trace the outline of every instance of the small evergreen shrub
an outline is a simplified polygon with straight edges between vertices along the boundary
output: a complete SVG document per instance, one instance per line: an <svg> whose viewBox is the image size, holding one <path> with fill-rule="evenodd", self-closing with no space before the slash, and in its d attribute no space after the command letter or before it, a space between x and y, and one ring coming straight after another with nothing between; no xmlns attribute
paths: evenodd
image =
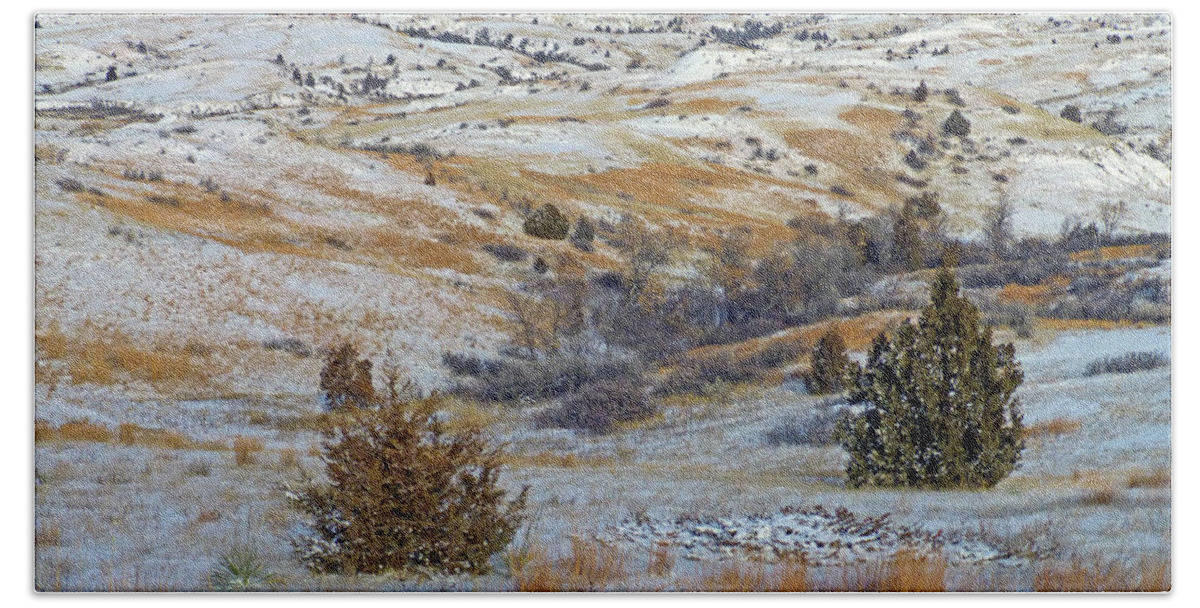
<svg viewBox="0 0 1200 608"><path fill-rule="evenodd" d="M414 403L389 402L376 409L353 410L345 423L323 432L322 451L328 482L321 484L310 483L288 494L294 506L308 517L307 530L292 541L300 561L316 572L358 573L409 572L415 569L441 572L482 574L489 571L489 557L505 549L522 523L528 486L510 500L499 484L501 454L477 429L454 434L447 432L436 411L440 399L435 397Z"/></svg>
<svg viewBox="0 0 1200 608"><path fill-rule="evenodd" d="M546 204L531 213L525 221L523 229L525 233L538 238L557 240L565 239L569 235L570 225L566 217L552 204Z"/></svg>
<svg viewBox="0 0 1200 608"><path fill-rule="evenodd" d="M851 363L846 353L845 343L840 333L831 329L820 337L812 352L811 372L805 377L805 384L811 394L818 395L839 392L845 388L845 377L851 367Z"/></svg>
<svg viewBox="0 0 1200 608"><path fill-rule="evenodd" d="M921 81L918 87L915 88L913 92L913 100L917 102L922 102L926 101L928 94L928 88L925 82Z"/></svg>
<svg viewBox="0 0 1200 608"><path fill-rule="evenodd" d="M971 126L970 122L964 117L960 111L956 109L949 116L942 124L942 130L947 135L961 137L965 137L970 134Z"/></svg>
<svg viewBox="0 0 1200 608"><path fill-rule="evenodd" d="M1080 123L1082 122L1082 115L1079 107L1074 105L1066 105L1060 113L1060 117L1073 122Z"/></svg>

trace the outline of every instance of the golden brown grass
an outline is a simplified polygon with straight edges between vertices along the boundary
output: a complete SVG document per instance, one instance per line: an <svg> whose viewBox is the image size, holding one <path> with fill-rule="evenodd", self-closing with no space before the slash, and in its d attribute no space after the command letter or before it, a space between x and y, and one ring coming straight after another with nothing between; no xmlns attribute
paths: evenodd
<svg viewBox="0 0 1200 608"><path fill-rule="evenodd" d="M1081 422L1077 420L1063 417L1060 417L1027 426L1024 430L1024 436L1027 438L1037 438L1051 436L1059 436L1075 432L1081 427Z"/></svg>
<svg viewBox="0 0 1200 608"><path fill-rule="evenodd" d="M700 591L717 592L734 592L749 593L766 591L768 578L765 565L760 562L750 562L739 560L734 560L718 564L705 569L696 585L686 587Z"/></svg>
<svg viewBox="0 0 1200 608"><path fill-rule="evenodd" d="M1098 482L1086 489L1080 499L1081 504L1088 506L1099 506L1110 505L1117 501L1123 496L1120 488L1110 481L1105 480Z"/></svg>
<svg viewBox="0 0 1200 608"><path fill-rule="evenodd" d="M112 441L112 432L108 427L88 421L71 421L63 424L51 433L47 433L48 438L64 441L107 442Z"/></svg>
<svg viewBox="0 0 1200 608"><path fill-rule="evenodd" d="M998 293L997 296L999 300L1020 303L1028 305L1038 305L1046 302L1054 295L1052 286L1043 284L1026 286L1014 283L1006 284Z"/></svg>
<svg viewBox="0 0 1200 608"><path fill-rule="evenodd" d="M35 343L39 358L52 359L64 359L67 355L68 341L57 322L52 322L47 328L35 334Z"/></svg>
<svg viewBox="0 0 1200 608"><path fill-rule="evenodd" d="M117 437L119 443L127 445L141 445L171 449L185 449L193 444L191 440L180 433L162 429L151 429L128 423L123 423L118 426Z"/></svg>
<svg viewBox="0 0 1200 608"><path fill-rule="evenodd" d="M148 346L117 330L97 328L87 324L74 339L74 350L66 346L66 338L54 330L46 330L40 346L47 355L67 359L72 382L76 384L87 383L107 385L124 378L143 381L158 386L172 387L184 384L194 385L207 382L213 372L207 362L194 362L190 350L162 344Z"/></svg>
<svg viewBox="0 0 1200 608"><path fill-rule="evenodd" d="M947 565L945 558L940 555L921 554L910 550L903 550L898 552L889 559L863 562L844 565L825 579L825 584L821 585L821 590L863 592L938 592L945 591L945 577Z"/></svg>
<svg viewBox="0 0 1200 608"><path fill-rule="evenodd" d="M1167 488L1171 487L1171 470L1164 468L1151 471L1136 471L1130 474L1127 483L1127 487L1132 489L1137 488Z"/></svg>
<svg viewBox="0 0 1200 608"><path fill-rule="evenodd" d="M118 426L115 433L110 427L88 421L69 421L57 427L46 421L39 420L35 422L35 442L75 441L107 443L115 441L123 445L134 445L175 450L191 449L195 450L218 451L229 449L220 441L197 441L172 430L146 428L132 423L123 423Z"/></svg>
<svg viewBox="0 0 1200 608"><path fill-rule="evenodd" d="M61 528L58 522L54 521L40 523L35 530L35 547L41 547L60 546L61 542Z"/></svg>
<svg viewBox="0 0 1200 608"><path fill-rule="evenodd" d="M205 509L199 513L195 520L196 525L218 521L221 517L220 511L215 509Z"/></svg>
<svg viewBox="0 0 1200 608"><path fill-rule="evenodd" d="M675 557L673 553L665 543L662 543L650 549L649 556L647 563L647 574L658 577L662 577L670 575L673 570L675 562Z"/></svg>
<svg viewBox="0 0 1200 608"><path fill-rule="evenodd" d="M617 548L591 540L572 536L570 555L554 560L541 548L526 549L523 555L510 554L509 564L518 591L531 592L581 591L602 591L612 584L625 579L629 574L626 568L626 555Z"/></svg>
<svg viewBox="0 0 1200 608"><path fill-rule="evenodd" d="M1143 559L1135 564L1127 564L1118 560L1108 560L1098 556L1088 559L1076 557L1067 562L1052 561L1041 564L1034 576L1033 587L1038 592L1164 592L1171 590L1171 569L1169 560L1154 558Z"/></svg>
<svg viewBox="0 0 1200 608"><path fill-rule="evenodd" d="M1099 248L1099 258L1096 257L1096 251L1090 250L1077 252L1070 254L1070 258L1074 261L1105 260L1110 260L1140 257L1145 257L1153 254L1154 248L1152 245L1146 244L1142 245L1108 246Z"/></svg>
<svg viewBox="0 0 1200 608"><path fill-rule="evenodd" d="M284 448L279 455L279 464L280 468L290 469L299 468L301 463L299 453L296 449L290 448Z"/></svg>
<svg viewBox="0 0 1200 608"><path fill-rule="evenodd" d="M235 458L235 462L238 467L243 467L253 465L257 459L257 453L263 451L264 447L262 440L257 438L238 436L233 439L232 444Z"/></svg>

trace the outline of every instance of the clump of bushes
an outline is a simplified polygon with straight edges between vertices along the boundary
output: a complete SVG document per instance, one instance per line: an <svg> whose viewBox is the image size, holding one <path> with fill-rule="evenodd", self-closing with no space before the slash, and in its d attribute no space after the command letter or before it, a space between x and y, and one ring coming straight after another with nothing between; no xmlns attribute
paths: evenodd
<svg viewBox="0 0 1200 608"><path fill-rule="evenodd" d="M322 457L326 466L327 483L310 483L288 493L293 505L309 518L306 531L292 541L299 559L313 571L346 573L427 570L445 573L487 573L491 556L508 546L523 519L528 486L510 500L498 483L501 468L500 449L491 446L477 429L454 434L447 432L437 413L438 397L412 403L391 400L371 409L353 410L343 424L323 432Z"/></svg>
<svg viewBox="0 0 1200 608"><path fill-rule="evenodd" d="M657 407L648 399L643 385L615 382L603 382L587 385L564 399L560 405L545 411L537 419L541 426L568 428L596 434L607 433L620 424L646 419L657 414Z"/></svg>
<svg viewBox="0 0 1200 608"><path fill-rule="evenodd" d="M1163 354L1152 352L1130 352L1121 355L1094 360L1087 365L1084 372L1084 376L1093 376L1107 374L1121 374L1154 369L1170 365L1170 359Z"/></svg>
<svg viewBox="0 0 1200 608"><path fill-rule="evenodd" d="M1073 122L1080 123L1082 122L1082 115L1079 107L1074 105L1066 105L1060 113L1060 117Z"/></svg>
<svg viewBox="0 0 1200 608"><path fill-rule="evenodd" d="M847 408L824 405L798 417L789 419L766 432L766 439L770 445L804 445L819 446L836 445L838 429L845 425L850 414Z"/></svg>
<svg viewBox="0 0 1200 608"><path fill-rule="evenodd" d="M578 390L586 385L607 382L641 384L643 373L642 364L636 356L600 356L581 354L561 353L540 358L519 358L485 359L467 355L445 354L442 361L457 375L465 377L456 390L486 402L519 402L525 400L540 400L562 396Z"/></svg>
<svg viewBox="0 0 1200 608"><path fill-rule="evenodd" d="M965 137L969 135L971 130L971 123L964 117L960 111L956 109L949 116L942 124L942 130L947 135L961 137Z"/></svg>
<svg viewBox="0 0 1200 608"><path fill-rule="evenodd" d="M567 238L570 230L570 224L565 216L552 204L546 204L531 213L525 221L523 229L525 233L538 238L560 240Z"/></svg>
<svg viewBox="0 0 1200 608"><path fill-rule="evenodd" d="M482 249L498 260L505 262L517 262L522 261L528 257L528 252L521 248L510 244L489 244L482 245Z"/></svg>
<svg viewBox="0 0 1200 608"><path fill-rule="evenodd" d="M811 372L805 376L805 385L811 394L818 395L839 392L844 389L846 373L851 369L851 363L847 355L845 343L840 333L831 329L821 336L812 351Z"/></svg>
<svg viewBox="0 0 1200 608"><path fill-rule="evenodd" d="M981 326L979 310L960 294L957 282L949 269L942 268L931 287L931 301L916 324L906 323L891 337L882 332L874 341L865 369L858 370L851 401L865 407L839 431L839 439L851 457L846 470L850 486L904 486L934 488L994 486L1014 469L1024 446L1020 401L1012 395L1024 379L1011 344L992 346L991 327Z"/></svg>
<svg viewBox="0 0 1200 608"><path fill-rule="evenodd" d="M576 221L571 238L572 245L581 250L587 252L591 252L595 236L595 230L591 222L586 217L582 216Z"/></svg>

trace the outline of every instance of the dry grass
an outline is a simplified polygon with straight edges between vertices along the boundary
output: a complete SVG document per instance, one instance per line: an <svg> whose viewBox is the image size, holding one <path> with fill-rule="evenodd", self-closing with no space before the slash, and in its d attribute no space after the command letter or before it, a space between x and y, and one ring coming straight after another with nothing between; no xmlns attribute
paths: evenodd
<svg viewBox="0 0 1200 608"><path fill-rule="evenodd" d="M684 580L678 584L679 589L700 591L748 593L763 592L809 592L814 590L807 562L802 557L794 559L789 559L773 566L754 559L740 559L706 567L697 581Z"/></svg>
<svg viewBox="0 0 1200 608"><path fill-rule="evenodd" d="M129 423L123 423L118 426L115 433L107 426L86 421L71 421L55 427L49 422L38 420L35 424L35 442L74 441L105 443L116 441L125 446L142 446L175 450L197 450L218 451L227 449L220 441L196 441L178 432L162 429L152 429Z"/></svg>
<svg viewBox="0 0 1200 608"><path fill-rule="evenodd" d="M1163 592L1171 590L1171 569L1169 560L1148 558L1131 565L1118 560L1108 560L1098 556L1088 559L1076 557L1067 562L1046 562L1041 565L1034 576L1033 587L1038 592Z"/></svg>
<svg viewBox="0 0 1200 608"><path fill-rule="evenodd" d="M1100 481L1086 489L1080 499L1080 504L1088 506L1101 506L1110 505L1116 502L1122 497L1122 490L1114 484L1108 481Z"/></svg>
<svg viewBox="0 0 1200 608"><path fill-rule="evenodd" d="M1052 286L1048 285L1036 285L1026 286L1013 283L1006 285L997 293L998 300L1020 303L1028 305L1037 305L1047 302L1054 294L1054 290Z"/></svg>
<svg viewBox="0 0 1200 608"><path fill-rule="evenodd" d="M235 458L235 462L238 467L243 467L253 465L257 459L257 453L263 451L264 447L262 439L238 436L233 439L233 449Z"/></svg>
<svg viewBox="0 0 1200 608"><path fill-rule="evenodd" d="M1069 255L1072 261L1110 260L1143 257L1147 257L1154 254L1154 246L1146 244L1143 245L1108 246L1099 248L1099 256L1098 259L1094 250L1076 252Z"/></svg>
<svg viewBox="0 0 1200 608"><path fill-rule="evenodd" d="M1038 318L1036 322L1038 334L1047 331L1107 330L1125 328L1146 327L1150 324L1127 321L1115 321L1096 319L1074 319Z"/></svg>
<svg viewBox="0 0 1200 608"><path fill-rule="evenodd" d="M60 546L62 533L59 523L55 521L38 524L35 530L35 547L39 548L44 547Z"/></svg>
<svg viewBox="0 0 1200 608"><path fill-rule="evenodd" d="M1135 471L1129 475L1127 483L1127 487L1131 489L1138 488L1167 488L1171 487L1171 470L1163 468L1152 471Z"/></svg>
<svg viewBox="0 0 1200 608"><path fill-rule="evenodd" d="M221 518L221 514L219 510L213 509L205 509L199 513L195 520L195 524L200 524L209 523L217 521Z"/></svg>
<svg viewBox="0 0 1200 608"><path fill-rule="evenodd" d="M52 322L47 328L35 334L35 344L39 358L50 359L63 359L67 357L68 340L61 330L57 322Z"/></svg>
<svg viewBox="0 0 1200 608"><path fill-rule="evenodd" d="M1025 427L1023 435L1027 438L1039 438L1051 436L1059 436L1076 432L1081 426L1081 422L1077 420L1063 417L1059 417Z"/></svg>
<svg viewBox="0 0 1200 608"><path fill-rule="evenodd" d="M160 429L151 429L128 423L123 423L118 426L117 438L119 443L126 445L142 445L172 449L184 449L192 445L192 440L177 432Z"/></svg>
<svg viewBox="0 0 1200 608"><path fill-rule="evenodd" d="M701 591L716 592L736 592L745 593L762 592L768 590L768 578L765 565L760 562L746 562L738 560L728 562L709 568L694 585L689 585L685 588Z"/></svg>
<svg viewBox="0 0 1200 608"><path fill-rule="evenodd" d="M901 115L896 112L874 107L860 105L841 112L837 117L843 121L858 127L879 133L887 133L893 131L900 125Z"/></svg>
<svg viewBox="0 0 1200 608"><path fill-rule="evenodd" d="M88 421L70 421L53 430L44 430L47 439L65 441L108 442L112 440L112 432L108 427Z"/></svg>
<svg viewBox="0 0 1200 608"><path fill-rule="evenodd" d="M650 549L646 573L651 576L662 577L670 575L673 570L675 563L675 557L673 553L665 543L662 543Z"/></svg>
<svg viewBox="0 0 1200 608"><path fill-rule="evenodd" d="M161 344L145 348L144 344L122 332L112 329L100 329L89 325L84 327L74 342L76 349L70 350L65 345L59 348L59 343L67 339L58 332L46 331L41 346L44 353L58 353L58 357L67 359L72 383L78 384L87 383L110 385L120 379L140 380L162 388L206 383L211 376L210 366L205 363L196 363L188 349Z"/></svg>
<svg viewBox="0 0 1200 608"><path fill-rule="evenodd" d="M940 555L921 554L908 550L898 552L888 560L863 562L844 566L825 579L825 584L820 586L822 590L861 592L938 592L945 591L945 577L947 565L945 558Z"/></svg>
<svg viewBox="0 0 1200 608"><path fill-rule="evenodd" d="M278 464L280 468L289 469L299 468L301 464L299 453L296 449L290 448L285 448L280 452Z"/></svg>
<svg viewBox="0 0 1200 608"><path fill-rule="evenodd" d="M518 591L529 592L594 591L604 590L614 583L625 579L629 574L626 568L626 555L619 549L593 541L572 536L570 556L553 559L541 548L526 548L522 554L510 552L508 559L515 583Z"/></svg>

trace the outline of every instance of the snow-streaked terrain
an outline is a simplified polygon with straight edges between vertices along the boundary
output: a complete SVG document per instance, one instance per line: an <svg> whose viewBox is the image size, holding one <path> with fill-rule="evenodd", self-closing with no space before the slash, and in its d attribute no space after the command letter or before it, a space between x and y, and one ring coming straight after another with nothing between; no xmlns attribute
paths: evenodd
<svg viewBox="0 0 1200 608"><path fill-rule="evenodd" d="M755 250L774 251L787 220L813 214L858 218L895 209L927 188L940 193L948 232L978 238L988 209L1009 201L1016 235L1056 236L1065 222L1095 220L1104 204L1125 203L1121 234L1172 232L1172 24L1168 14L1033 14L533 15L170 15L38 14L35 42L35 296L39 349L35 418L55 427L74 421L166 429L200 442L256 437L266 446L259 468L236 467L229 452L84 442L37 444L38 519L62 528L58 546L38 549L39 576L58 571L63 588L204 587L203 577L232 545L255 542L296 589L343 588L350 582L314 581L288 555L291 525L276 482L299 473L281 454L294 449L305 472L319 472L315 435L303 422L319 411L317 388L322 349L348 339L377 362L388 360L425 390L450 387L443 352L495 353L507 343L506 290L530 277L530 262L503 262L483 247L511 243L538 257L610 270L620 255L607 243L588 253L522 233L525 212L546 203L611 224L631 213L700 241L734 227L750 227ZM1132 560L1171 553L1171 488L1130 482L1132 476L1171 468L1171 368L1085 377L1088 362L1133 351L1171 353L1170 327L1121 324L1098 329L1044 328L1015 343L1026 380L1020 391L1027 425L1068 422L1072 431L1030 437L1020 469L990 492L857 491L843 487L844 454L837 446L771 445L769 431L822 405L784 384L744 387L711 403L672 405L654 422L600 438L533 428L534 411L455 402L455 414L482 419L514 455L506 485L532 485L530 535L555 548L577 534L643 552L666 538L699 562L750 549L807 547L819 561L846 557L825 550L837 518L779 513L787 505L890 516L888 528L858 548L873 555L902 548L895 531L913 531L914 545L961 548L956 564L1025 569L1033 556L1104 553ZM719 41L714 28L739 28L749 18L780 26L779 33L741 45ZM146 376L88 367L106 356L148 360ZM969 137L947 137L940 125L956 108L972 123ZM1126 277L1171 279L1170 259ZM452 587L505 589L503 574ZM1118 488L1115 500L1093 502L1095 489ZM1081 123L1059 117L1068 104L1080 108ZM187 373L154 375L168 361ZM922 169L904 160L919 149ZM42 342L66 344L56 356ZM923 81L929 98L912 97Z"/></svg>

